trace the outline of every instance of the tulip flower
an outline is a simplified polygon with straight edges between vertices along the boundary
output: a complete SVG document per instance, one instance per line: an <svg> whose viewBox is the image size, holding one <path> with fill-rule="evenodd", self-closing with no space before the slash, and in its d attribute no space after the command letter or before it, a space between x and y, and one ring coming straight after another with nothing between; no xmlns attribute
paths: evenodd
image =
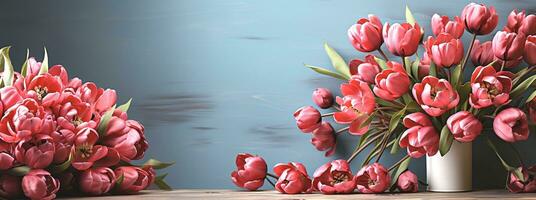
<svg viewBox="0 0 536 200"><path fill-rule="evenodd" d="M531 66L535 66L536 64L536 35L531 35L527 37L527 38L524 49L524 60Z"/></svg>
<svg viewBox="0 0 536 200"><path fill-rule="evenodd" d="M402 64L392 61L388 61L387 65L389 69L384 70L378 74L375 78L375 82L376 84L373 89L374 93L379 97L385 100L392 101L400 97L408 92L410 83L410 80Z"/></svg>
<svg viewBox="0 0 536 200"><path fill-rule="evenodd" d="M33 134L41 133L43 122L44 124L45 114L46 114L43 107L39 103L33 99L28 98L19 102L6 112L0 121L0 138L4 141L10 143L14 143L18 142L24 138L28 137ZM51 133L42 133L46 135Z"/></svg>
<svg viewBox="0 0 536 200"><path fill-rule="evenodd" d="M356 24L352 25L348 30L348 37L350 41L356 50L363 52L369 52L374 51L379 49L383 42L382 33L382 24L380 20L377 16L373 15L369 15L368 18L362 18L358 20Z"/></svg>
<svg viewBox="0 0 536 200"><path fill-rule="evenodd" d="M457 92L452 87L448 81L444 79L439 79L435 77L431 76L426 76L421 83L417 83L413 86L413 90L412 90L414 98L424 111L431 116L435 117L439 116L458 105L459 100L459 96Z"/></svg>
<svg viewBox="0 0 536 200"><path fill-rule="evenodd" d="M252 191L256 190L262 186L267 173L267 167L266 163L263 158L249 154L245 153L239 153L236 158L236 162L237 170L233 171L231 175L232 180L235 185L242 188Z"/></svg>
<svg viewBox="0 0 536 200"><path fill-rule="evenodd" d="M131 193L135 193L144 189L148 187L150 183L149 175L148 172L138 167L132 166L122 166L115 169L114 173L116 176L117 180L121 180L120 184L118 184L115 188L118 192L130 194Z"/></svg>
<svg viewBox="0 0 536 200"><path fill-rule="evenodd" d="M292 162L290 163L280 163L274 166L273 170L275 174L279 177L275 185L275 189L280 192L286 194L291 194L308 193L312 192L312 187L311 182L312 182L307 173L305 166L300 163Z"/></svg>
<svg viewBox="0 0 536 200"><path fill-rule="evenodd" d="M518 141L523 141L528 139L529 133L528 121L527 117L523 111L517 108L508 108L503 110L496 115L493 122L493 129L496 135L503 140L507 142L511 142L512 143Z"/></svg>
<svg viewBox="0 0 536 200"><path fill-rule="evenodd" d="M449 17L447 16L441 16L437 14L434 14L431 19L432 30L434 34L434 35L439 36L441 32L442 33L447 33L457 39L461 38L464 32L464 26L462 20L457 16L454 17L453 21L449 21Z"/></svg>
<svg viewBox="0 0 536 200"><path fill-rule="evenodd" d="M429 56L431 56L432 60L436 66L441 67L445 67L449 68L453 65L459 64L463 56L463 45L461 40L454 37L447 33L440 33L435 39L431 35L424 45Z"/></svg>
<svg viewBox="0 0 536 200"><path fill-rule="evenodd" d="M473 46L473 48L470 54L470 56L472 63L476 66L485 66L489 64L494 61L494 57L492 49L492 43L493 42L489 41L482 43L481 44L479 40L475 40Z"/></svg>
<svg viewBox="0 0 536 200"><path fill-rule="evenodd" d="M374 80L376 75L381 71L379 66L377 62L375 60L373 55L366 55L364 61L357 59L352 60L349 64L350 72L352 76L352 79L356 79L365 82L369 84L374 84Z"/></svg>
<svg viewBox="0 0 536 200"><path fill-rule="evenodd" d="M431 59L427 52L425 51L419 63L418 70L418 77L419 79L423 79L424 77L429 75L430 69Z"/></svg>
<svg viewBox="0 0 536 200"><path fill-rule="evenodd" d="M334 102L334 98L330 90L326 88L316 88L312 95L312 98L315 104L321 108L325 109L330 107L332 106Z"/></svg>
<svg viewBox="0 0 536 200"><path fill-rule="evenodd" d="M0 110L4 113L15 104L23 99L22 95L23 95L18 89L12 86L7 86L0 89L0 100L1 104L0 106Z"/></svg>
<svg viewBox="0 0 536 200"><path fill-rule="evenodd" d="M483 128L482 124L474 115L467 111L460 111L450 116L447 121L447 126L453 135L456 140L460 142L472 142L481 132Z"/></svg>
<svg viewBox="0 0 536 200"><path fill-rule="evenodd" d="M474 71L471 77L470 84L471 84L472 92L470 95L469 102L473 107L478 109L488 107L492 105L499 106L509 102L509 94L512 88L512 82L511 78L507 76L503 73L499 73L491 66L478 66Z"/></svg>
<svg viewBox="0 0 536 200"><path fill-rule="evenodd" d="M526 35L531 35L536 34L536 16L531 14L531 15L526 16L525 11L525 10L519 12L516 10L512 10L507 19L507 23L504 27L503 30L507 32L522 33Z"/></svg>
<svg viewBox="0 0 536 200"><path fill-rule="evenodd" d="M318 191L324 194L331 194L352 193L356 187L356 183L353 175L351 171L350 166L346 160L335 160L325 164L320 167L314 172L313 179L313 187Z"/></svg>
<svg viewBox="0 0 536 200"><path fill-rule="evenodd" d="M536 179L534 174L536 174L536 166L533 166L528 168L522 167L521 167L516 170L521 170L521 171L524 181L520 180L512 171L508 173L507 184L507 188L510 192L519 193L525 193L536 192Z"/></svg>
<svg viewBox="0 0 536 200"><path fill-rule="evenodd" d="M363 124L369 116L374 111L375 103L374 95L367 84L358 80L352 79L346 84L341 84L341 91L344 96L343 98L337 97L336 101L341 107L341 111L334 114L334 119L337 123L344 124L350 124L349 133L355 135L363 135L368 129L368 125L363 125Z"/></svg>
<svg viewBox="0 0 536 200"><path fill-rule="evenodd" d="M118 152L113 148L108 147L100 145L95 145L99 137L97 132L93 129L89 128L84 128L77 133L74 144L71 154L73 155L72 165L75 169L80 170L84 170L88 169L93 166L106 167L112 166L116 164L120 161L120 156Z"/></svg>
<svg viewBox="0 0 536 200"><path fill-rule="evenodd" d="M21 182L21 178L20 177L12 176L8 174L2 174L4 175L0 175L0 197L8 199L14 199L21 196L22 194Z"/></svg>
<svg viewBox="0 0 536 200"><path fill-rule="evenodd" d="M138 122L134 120L124 120L117 117L113 116L110 121L106 130L106 136L102 142L109 147L113 147L119 154L122 160L128 162L132 160L137 160L142 158L144 154L148 147L147 141L144 135L144 127Z"/></svg>
<svg viewBox="0 0 536 200"><path fill-rule="evenodd" d="M40 169L33 169L24 176L22 180L22 189L25 196L33 200L48 200L56 198L56 192L59 190L60 184L57 178L52 177L50 173L44 170Z"/></svg>
<svg viewBox="0 0 536 200"><path fill-rule="evenodd" d="M399 175L399 176L397 180L397 184L396 184L399 191L404 192L418 192L418 187L419 185L418 181L418 177L412 172L408 170Z"/></svg>
<svg viewBox="0 0 536 200"><path fill-rule="evenodd" d="M522 24L519 28L518 32L521 32L525 34L526 35L535 35L536 33L536 15L532 14L531 14L527 16L526 16L522 23Z"/></svg>
<svg viewBox="0 0 536 200"><path fill-rule="evenodd" d="M35 137L31 137L21 140L15 148L15 154L17 161L21 162L30 167L36 169L40 169L45 168L52 163L55 151L55 147L50 136L46 135L36 135Z"/></svg>
<svg viewBox="0 0 536 200"><path fill-rule="evenodd" d="M417 158L421 157L426 154L429 156L433 156L437 153L439 146L439 136L434 127L432 123L426 114L417 112L405 116L403 120L403 125L408 129L404 131L401 137L399 144L402 148L407 148L408 155L413 158Z"/></svg>
<svg viewBox="0 0 536 200"><path fill-rule="evenodd" d="M110 191L114 186L116 182L116 176L113 170L109 168L105 167L98 167L96 168L91 168L80 173L78 180L79 189L83 192L90 195L102 195Z"/></svg>
<svg viewBox="0 0 536 200"><path fill-rule="evenodd" d="M108 89L104 91L103 91L102 95L99 96L95 102L95 111L99 113L103 113L109 110L112 106L116 104L117 96L116 91L112 89Z"/></svg>
<svg viewBox="0 0 536 200"><path fill-rule="evenodd" d="M498 16L494 7L493 6L487 7L483 4L469 3L463 10L461 16L463 22L468 32L478 35L485 35L490 33L494 30L497 25L498 21Z"/></svg>
<svg viewBox="0 0 536 200"><path fill-rule="evenodd" d="M362 167L360 170L355 176L356 188L361 193L381 193L388 189L390 185L391 179L389 173L385 167L378 163L375 163Z"/></svg>
<svg viewBox="0 0 536 200"><path fill-rule="evenodd" d="M397 56L401 56L403 57L413 55L417 50L421 39L423 34L420 26L416 23L412 25L408 23L404 23L400 24L396 23L391 26L389 23L385 23L383 30L383 37L386 44L390 52Z"/></svg>
<svg viewBox="0 0 536 200"><path fill-rule="evenodd" d="M320 126L322 120L320 112L316 109L311 106L305 106L298 109L298 110L294 112L294 117L296 121L298 128L304 133L309 133L313 131Z"/></svg>
<svg viewBox="0 0 536 200"><path fill-rule="evenodd" d="M0 170L6 170L12 168L14 166L14 162L15 160L13 156L10 153L6 152L0 152Z"/></svg>
<svg viewBox="0 0 536 200"><path fill-rule="evenodd" d="M315 146L318 151L326 151L325 155L326 157L331 156L335 152L336 146L336 137L335 132L333 128L329 122L322 122L321 126L314 131L312 133L311 143Z"/></svg>
<svg viewBox="0 0 536 200"><path fill-rule="evenodd" d="M502 31L498 31L495 35L492 42L492 46L493 52L495 57L504 61L520 60L523 55L525 46L526 36L522 33L510 33Z"/></svg>

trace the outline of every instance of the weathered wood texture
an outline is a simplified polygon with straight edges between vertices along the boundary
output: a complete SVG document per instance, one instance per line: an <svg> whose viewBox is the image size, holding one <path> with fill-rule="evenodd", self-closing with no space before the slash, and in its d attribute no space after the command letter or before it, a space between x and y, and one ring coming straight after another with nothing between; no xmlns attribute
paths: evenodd
<svg viewBox="0 0 536 200"><path fill-rule="evenodd" d="M94 199L129 199L133 200L140 199L148 200L157 199L175 199L204 200L250 200L264 200L268 199L285 200L313 200L320 199L324 200L331 199L335 200L376 199L386 200L393 199L403 200L408 199L414 200L415 199L536 199L536 193L528 193L522 194L510 193L505 190L486 190L458 193L437 193L431 192L409 193L363 194L339 195L308 194L294 195L287 195L281 194L274 190L249 192L230 190L175 190L173 191L148 191L139 195L117 196L98 197Z"/></svg>

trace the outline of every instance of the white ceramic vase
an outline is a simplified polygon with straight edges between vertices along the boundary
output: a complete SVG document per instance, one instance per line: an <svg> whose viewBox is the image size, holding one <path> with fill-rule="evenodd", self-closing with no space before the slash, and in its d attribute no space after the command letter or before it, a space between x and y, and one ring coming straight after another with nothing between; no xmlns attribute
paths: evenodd
<svg viewBox="0 0 536 200"><path fill-rule="evenodd" d="M428 191L439 192L457 192L472 191L472 143L462 143L455 141L453 141L450 151L446 155L442 157L439 152L435 155L431 157L427 156L426 160Z"/></svg>

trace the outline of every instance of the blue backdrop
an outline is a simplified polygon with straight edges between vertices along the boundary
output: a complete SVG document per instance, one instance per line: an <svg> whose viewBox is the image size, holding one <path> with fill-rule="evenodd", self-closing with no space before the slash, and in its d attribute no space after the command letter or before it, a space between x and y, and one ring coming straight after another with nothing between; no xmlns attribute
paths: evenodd
<svg viewBox="0 0 536 200"><path fill-rule="evenodd" d="M337 91L340 82L314 73L304 67L303 63L325 66L330 65L321 45L327 41L347 59L364 56L352 48L347 40L346 29L358 19L372 13L378 15L383 22L404 22L404 7L407 3L413 11L417 21L430 33L429 21L432 14L459 15L468 1L386 0L382 1L284 0L258 1L251 0L127 1L63 1L5 2L0 7L0 39L2 45L13 45L12 56L18 67L23 61L26 48L30 48L32 55L41 59L43 46L47 47L51 64L62 64L68 68L70 75L93 81L102 86L114 88L119 91L120 101L134 99L129 115L143 122L151 145L146 158L153 157L178 163L167 170L169 183L175 188L234 188L228 175L234 168L234 157L239 151L262 155L271 166L279 162L297 161L305 163L310 173L317 167L330 159L345 158L351 153L358 138L347 135L340 137L336 156L324 159L323 152L317 152L309 142L311 136L298 132L291 114L299 107L312 104L311 93L316 87L327 87ZM474 146L474 180L477 187L503 187L506 175L492 153L480 140ZM491 0L482 2L496 7L500 17L499 27L503 27L507 14L514 8L527 9L527 13L535 13L536 5L534 0ZM522 155L534 154L536 138L532 135L529 140L519 144ZM425 163L423 158L412 161L410 168L425 180ZM403 155L382 157L385 165L390 165ZM536 161L533 157L526 156L530 163ZM509 155L508 148L502 148ZM490 39L486 36L479 39Z"/></svg>

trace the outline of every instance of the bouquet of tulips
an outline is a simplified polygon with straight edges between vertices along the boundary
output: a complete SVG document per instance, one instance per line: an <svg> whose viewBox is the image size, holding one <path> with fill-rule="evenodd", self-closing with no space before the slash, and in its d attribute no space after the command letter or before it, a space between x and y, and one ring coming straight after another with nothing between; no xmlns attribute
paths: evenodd
<svg viewBox="0 0 536 200"><path fill-rule="evenodd" d="M417 192L419 185L418 177L407 169L410 159L439 154L447 154L453 142L471 142L478 138L484 139L495 152L508 173L507 188L512 192L536 192L536 166L526 167L521 160L520 166L513 167L504 160L491 139L494 135L508 143L526 140L536 121L536 16L516 11L511 12L502 31L496 32L492 41L479 41L476 37L492 33L498 23L498 16L493 6L471 3L463 9L461 15L453 18L436 14L431 18L432 35L424 37L424 31L415 20L410 10L406 7L406 23L382 24L379 18L373 15L358 20L348 31L348 38L355 49L369 54L363 59L355 59L347 63L331 46L324 45L335 71L308 65L313 71L345 81L340 85L341 96L334 97L329 89L319 88L313 92L313 101L320 108L335 111L324 114L312 106L301 107L294 114L298 128L305 133L311 133L311 142L318 151L326 151L325 156L331 156L336 149L337 135L347 133L361 137L355 150L347 160L335 160L318 167L311 178L302 163L280 163L273 167L274 174L267 173L266 163L261 157L248 154L238 154L236 161L238 169L231 174L233 182L240 187L253 191L263 185L264 179L275 178L275 189L282 193L292 194L318 191L325 194L344 193L381 193L386 191ZM388 168L379 163L384 152L397 153L401 148L407 150L407 155ZM363 162L362 167L356 174L352 173L349 163L372 144L373 146ZM466 31L472 39L466 52L461 38ZM331 123L322 119L330 117L343 128L335 130ZM392 56L387 56L381 48L384 43ZM465 72L470 72L471 77L464 77ZM470 59L474 66L468 64Z"/></svg>
<svg viewBox="0 0 536 200"><path fill-rule="evenodd" d="M27 53L27 57L22 67L21 73L15 72L9 56L9 47L0 48L0 67L2 71L0 81L0 110L2 114L0 121L0 197L10 199L24 196L30 199L55 199L56 193L69 194L76 194L80 192L87 195L93 195L135 193L146 188L153 183L163 189L170 189L163 179L165 175L157 176L154 170L164 168L173 164L151 159L141 165L136 165L130 162L141 159L149 146L144 134L144 126L138 122L129 119L127 115L131 100L121 106L116 106L117 95L115 90L99 88L94 82L83 82L78 78L70 78L65 68L60 65L54 65L49 70L46 49L43 61L38 62Z"/></svg>

